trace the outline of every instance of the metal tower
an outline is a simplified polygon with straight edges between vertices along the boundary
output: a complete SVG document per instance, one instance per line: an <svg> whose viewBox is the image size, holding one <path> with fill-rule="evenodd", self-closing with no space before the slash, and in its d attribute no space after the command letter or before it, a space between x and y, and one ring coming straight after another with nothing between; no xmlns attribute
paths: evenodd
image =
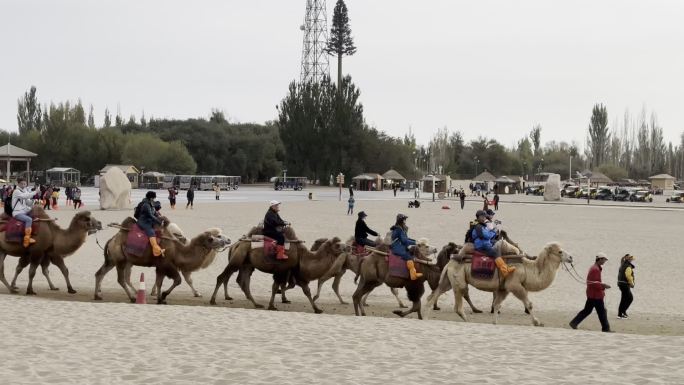
<svg viewBox="0 0 684 385"><path fill-rule="evenodd" d="M319 82L325 77L329 77L329 65L328 54L324 51L328 40L327 17L325 0L306 0L306 13L304 23L300 28L304 33L302 53L300 81L303 83L311 81L315 82Z"/></svg>

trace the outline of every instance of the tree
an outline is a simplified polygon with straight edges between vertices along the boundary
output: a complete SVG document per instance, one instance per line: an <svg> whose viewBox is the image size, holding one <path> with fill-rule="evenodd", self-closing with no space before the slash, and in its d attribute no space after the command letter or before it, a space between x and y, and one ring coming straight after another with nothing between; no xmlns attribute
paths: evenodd
<svg viewBox="0 0 684 385"><path fill-rule="evenodd" d="M211 114L209 121L215 123L221 124L223 123L227 123L224 112L222 110L216 109L212 109Z"/></svg>
<svg viewBox="0 0 684 385"><path fill-rule="evenodd" d="M330 55L337 56L338 60L338 83L337 81L338 90L342 90L342 57L354 55L356 51L351 34L347 9L346 5L343 0L338 0L334 9L331 32L327 45L326 52Z"/></svg>
<svg viewBox="0 0 684 385"><path fill-rule="evenodd" d="M103 126L104 128L108 128L112 126L111 115L108 109L109 108L106 108L104 114L104 121Z"/></svg>
<svg viewBox="0 0 684 385"><path fill-rule="evenodd" d="M529 135L531 141L534 146L534 156L535 158L539 158L541 154L540 149L541 151L541 129L542 129L541 125L538 124L534 126Z"/></svg>
<svg viewBox="0 0 684 385"><path fill-rule="evenodd" d="M18 111L17 116L19 134L24 134L33 130L40 131L42 127L41 121L42 117L41 108L36 96L36 86L31 86L30 90L26 92L22 98L18 100Z"/></svg>
<svg viewBox="0 0 684 385"><path fill-rule="evenodd" d="M89 110L88 119L87 124L89 128L94 129L96 128L94 116L94 110L92 105L91 103Z"/></svg>
<svg viewBox="0 0 684 385"><path fill-rule="evenodd" d="M597 167L603 164L609 149L610 135L608 125L608 115L606 107L602 104L596 104L593 108L589 126L588 129L588 136L587 141L591 157L590 166L593 167Z"/></svg>

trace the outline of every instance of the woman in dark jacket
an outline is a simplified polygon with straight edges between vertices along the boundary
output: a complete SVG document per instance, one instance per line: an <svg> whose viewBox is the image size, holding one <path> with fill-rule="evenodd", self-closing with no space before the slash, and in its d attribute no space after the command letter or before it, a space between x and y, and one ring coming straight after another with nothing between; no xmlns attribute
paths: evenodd
<svg viewBox="0 0 684 385"><path fill-rule="evenodd" d="M622 263L618 275L618 286L621 292L621 299L618 311L618 318L623 319L629 318L626 312L630 306L633 300L633 295L630 288L634 288L635 279L634 278L634 269L635 267L632 262L636 258L628 253L622 259Z"/></svg>
<svg viewBox="0 0 684 385"><path fill-rule="evenodd" d="M284 247L285 241L285 237L283 233L284 226L289 225L278 215L280 204L280 202L274 200L270 202L270 206L264 218L264 222L263 235L276 240L276 246L277 254L276 259L281 260L285 260L289 258L286 256Z"/></svg>
<svg viewBox="0 0 684 385"><path fill-rule="evenodd" d="M408 248L409 246L416 245L416 241L407 236L407 232L408 228L405 222L408 217L403 214L398 214L397 216L395 225L390 228L392 232L392 239L391 250L393 254L400 257L405 261L408 268L411 280L415 280L423 276L423 274L416 271L412 255L410 255Z"/></svg>
<svg viewBox="0 0 684 385"><path fill-rule="evenodd" d="M139 214L137 220L138 225L146 234L149 238L149 242L152 248L153 255L157 257L161 256L164 252L159 245L154 228L155 225L162 225L163 221L156 213L154 206L155 202L156 194L154 191L148 191L145 197L139 206Z"/></svg>

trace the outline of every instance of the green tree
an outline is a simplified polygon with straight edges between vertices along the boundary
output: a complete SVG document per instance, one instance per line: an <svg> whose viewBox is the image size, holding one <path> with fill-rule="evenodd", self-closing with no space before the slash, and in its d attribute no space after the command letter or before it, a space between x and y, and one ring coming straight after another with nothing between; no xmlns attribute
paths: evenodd
<svg viewBox="0 0 684 385"><path fill-rule="evenodd" d="M588 136L587 141L591 158L590 163L590 167L597 167L603 164L609 149L610 139L610 135L608 125L608 115L606 107L602 104L596 104L593 108L589 126L588 129Z"/></svg>
<svg viewBox="0 0 684 385"><path fill-rule="evenodd" d="M30 90L26 92L22 98L18 100L18 110L17 117L19 134L24 134L33 130L40 131L42 127L41 121L42 119L41 107L37 99L35 86L31 86Z"/></svg>
<svg viewBox="0 0 684 385"><path fill-rule="evenodd" d="M103 126L104 128L108 128L112 126L111 115L108 109L109 108L106 108L104 114L104 119Z"/></svg>
<svg viewBox="0 0 684 385"><path fill-rule="evenodd" d="M342 89L342 57L354 55L356 51L351 33L351 29L349 23L348 13L346 5L343 0L338 0L335 6L333 16L331 32L329 38L326 49L329 55L337 56L338 62L338 80L337 84L341 92Z"/></svg>
<svg viewBox="0 0 684 385"><path fill-rule="evenodd" d="M90 129L94 129L96 128L94 116L94 109L91 103L89 110L87 124Z"/></svg>

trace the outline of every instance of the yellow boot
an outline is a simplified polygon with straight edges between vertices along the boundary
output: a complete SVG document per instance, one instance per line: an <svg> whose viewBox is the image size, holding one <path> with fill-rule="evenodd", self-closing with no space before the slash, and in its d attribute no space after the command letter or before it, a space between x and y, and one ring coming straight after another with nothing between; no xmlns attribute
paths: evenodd
<svg viewBox="0 0 684 385"><path fill-rule="evenodd" d="M157 242L157 241L156 237L149 237L149 242L152 248L153 256L158 257L163 255L165 250L161 249L161 248Z"/></svg>
<svg viewBox="0 0 684 385"><path fill-rule="evenodd" d="M495 259L495 263L500 272L501 276L505 279L509 274L513 273L516 269L515 267L509 267L505 262L502 257L498 257Z"/></svg>
<svg viewBox="0 0 684 385"><path fill-rule="evenodd" d="M412 280L416 280L421 277L423 276L423 274L417 272L413 260L409 260L405 262L407 266L409 271L411 281Z"/></svg>
<svg viewBox="0 0 684 385"><path fill-rule="evenodd" d="M31 239L32 229L31 227L27 227L24 232L25 234L23 240L23 247L28 248L30 244L32 244L36 242L36 240L32 238Z"/></svg>

